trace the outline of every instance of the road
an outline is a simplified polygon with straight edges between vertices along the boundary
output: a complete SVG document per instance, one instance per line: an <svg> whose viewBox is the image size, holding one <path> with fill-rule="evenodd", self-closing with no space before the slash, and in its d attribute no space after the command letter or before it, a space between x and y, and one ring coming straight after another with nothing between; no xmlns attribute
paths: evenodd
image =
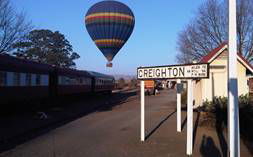
<svg viewBox="0 0 253 157"><path fill-rule="evenodd" d="M186 125L183 125L183 133L176 133L176 118L175 107L176 93L172 90L167 90L156 96L146 96L146 142L140 142L140 106L138 97L133 95L130 100L112 107L96 111L50 131L29 141L28 141L0 154L1 157L87 157L151 157L181 157L185 156L186 134ZM212 156L212 152L216 151L216 156L222 156L216 136L214 131L207 131L200 128L197 132L197 136L194 148L193 156L201 156L205 157ZM213 151L208 147L203 147L201 143L202 135L209 133L208 137L213 137L214 139L212 146ZM185 112L183 112L182 121L185 121ZM208 150L209 154L204 151Z"/></svg>

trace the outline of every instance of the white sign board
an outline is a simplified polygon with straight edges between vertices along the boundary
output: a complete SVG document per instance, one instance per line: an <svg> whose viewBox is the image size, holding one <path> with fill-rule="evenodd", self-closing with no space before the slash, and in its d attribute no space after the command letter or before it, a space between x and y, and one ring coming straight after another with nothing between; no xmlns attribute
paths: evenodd
<svg viewBox="0 0 253 157"><path fill-rule="evenodd" d="M195 64L175 65L148 67L139 67L137 70L137 77L139 80L152 79L185 79L204 78L208 78L209 76L209 64L201 64L197 63L199 64Z"/></svg>

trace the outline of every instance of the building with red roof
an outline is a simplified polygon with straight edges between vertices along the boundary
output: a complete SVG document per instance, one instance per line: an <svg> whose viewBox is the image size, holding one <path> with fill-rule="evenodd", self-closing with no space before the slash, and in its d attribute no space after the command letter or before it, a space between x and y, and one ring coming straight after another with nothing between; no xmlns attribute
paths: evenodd
<svg viewBox="0 0 253 157"><path fill-rule="evenodd" d="M223 43L218 47L214 49L205 56L200 60L200 63L209 63L210 67L209 74L209 78L207 79L196 80L194 86L194 98L196 106L202 105L204 101L208 100L209 101L213 100L214 97L227 97L227 86L228 70L227 66L228 58L228 47L227 43ZM242 95L250 93L249 92L249 80L250 78L253 74L253 66L242 56L238 53L237 56L237 69L233 69L238 71L237 72L238 90L238 95Z"/></svg>

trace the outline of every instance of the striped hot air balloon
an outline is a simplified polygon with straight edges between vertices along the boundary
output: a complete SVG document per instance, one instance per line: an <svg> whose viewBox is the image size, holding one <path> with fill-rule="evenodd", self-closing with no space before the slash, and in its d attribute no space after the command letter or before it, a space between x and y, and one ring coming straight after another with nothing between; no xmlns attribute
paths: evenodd
<svg viewBox="0 0 253 157"><path fill-rule="evenodd" d="M107 67L113 67L111 62L115 56L127 41L132 33L135 23L135 18L133 13L129 7L122 3L116 1L108 0L97 3L90 8L87 13L85 17L85 22L87 30L92 39L103 54L106 58L108 60Z"/></svg>

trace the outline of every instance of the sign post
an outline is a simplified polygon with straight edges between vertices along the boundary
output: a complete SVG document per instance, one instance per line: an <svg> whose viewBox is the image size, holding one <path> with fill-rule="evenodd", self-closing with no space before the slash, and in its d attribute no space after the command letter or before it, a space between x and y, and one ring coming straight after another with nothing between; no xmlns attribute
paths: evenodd
<svg viewBox="0 0 253 157"><path fill-rule="evenodd" d="M145 103L145 82L143 81L141 81L141 87L139 88L141 88L140 92L141 90L140 96L141 94L141 141L145 141L145 125L144 127L145 123L145 112L144 114L145 110L145 105L144 107Z"/></svg>
<svg viewBox="0 0 253 157"><path fill-rule="evenodd" d="M193 141L193 95L192 80L188 80L187 83L187 151L186 149L187 155L192 155Z"/></svg>
<svg viewBox="0 0 253 157"><path fill-rule="evenodd" d="M177 79L177 132L181 132L181 91L178 91L181 89L178 89L179 84L181 84L181 80L179 79Z"/></svg>
<svg viewBox="0 0 253 157"><path fill-rule="evenodd" d="M141 141L145 141L144 122L144 102L145 104L144 97L144 80L166 79L188 79L187 105L187 148L186 152L188 156L192 154L193 142L193 84L192 80L194 79L209 78L209 64L199 64L195 63L197 64L174 65L161 66L149 67L141 67L137 68L137 79L142 81L141 82ZM178 97L177 100L177 112L178 110L177 117L178 117L177 122L177 130L181 130L181 104L180 97Z"/></svg>
<svg viewBox="0 0 253 157"><path fill-rule="evenodd" d="M239 115L238 98L238 94L237 73L237 39L236 10L236 0L229 0L229 30L229 34L228 49L229 53L228 58L228 118L229 124L228 122L229 146L229 153L230 157L240 157L240 143L239 122Z"/></svg>

